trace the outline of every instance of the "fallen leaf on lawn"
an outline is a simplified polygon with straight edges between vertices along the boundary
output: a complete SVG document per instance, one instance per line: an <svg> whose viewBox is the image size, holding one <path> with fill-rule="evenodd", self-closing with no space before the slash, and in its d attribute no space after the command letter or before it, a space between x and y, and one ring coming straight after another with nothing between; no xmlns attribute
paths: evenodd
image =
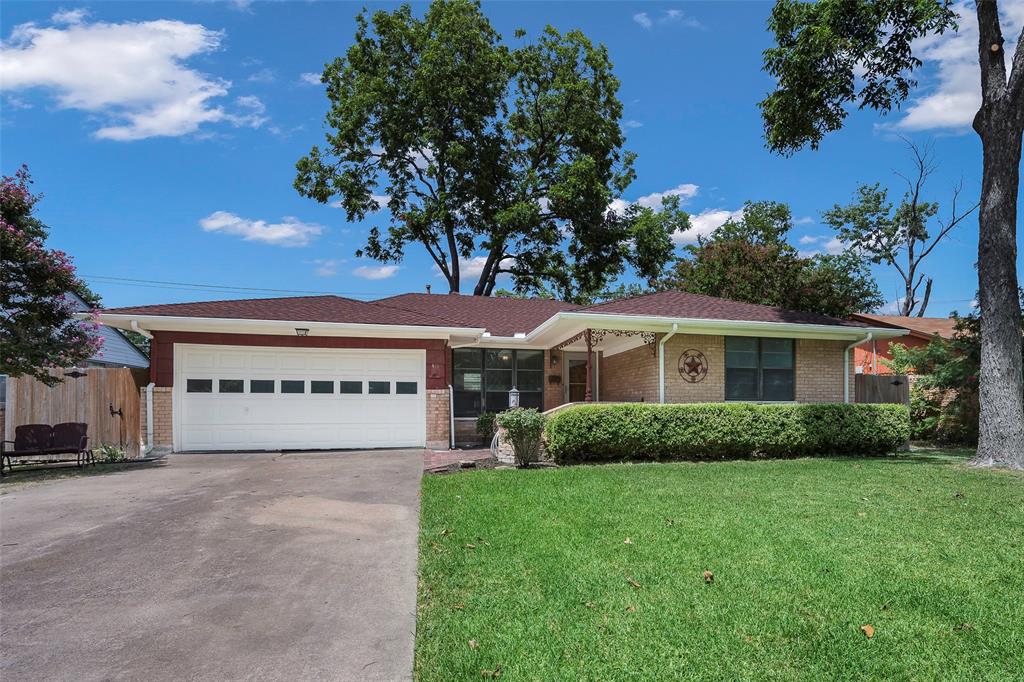
<svg viewBox="0 0 1024 682"><path fill-rule="evenodd" d="M881 610L886 611L888 611L890 608L890 604L887 602L882 604Z"/></svg>
<svg viewBox="0 0 1024 682"><path fill-rule="evenodd" d="M470 549L475 549L477 545L473 544L467 544L466 543L465 548Z"/></svg>
<svg viewBox="0 0 1024 682"><path fill-rule="evenodd" d="M625 608L625 611L629 613L632 613L636 611L635 607L630 605Z"/></svg>
<svg viewBox="0 0 1024 682"><path fill-rule="evenodd" d="M445 536L451 533L450 529L445 528L440 531L440 535Z"/></svg>
<svg viewBox="0 0 1024 682"><path fill-rule="evenodd" d="M453 605L453 609L458 610L462 610L465 608L464 604L460 603Z"/></svg>
<svg viewBox="0 0 1024 682"><path fill-rule="evenodd" d="M857 515L859 517L866 517L866 513L864 512L858 512Z"/></svg>
<svg viewBox="0 0 1024 682"><path fill-rule="evenodd" d="M866 497L862 497L861 500L865 502L867 502L870 500Z"/></svg>
<svg viewBox="0 0 1024 682"><path fill-rule="evenodd" d="M626 581L632 586L637 589L641 588L641 584L630 577L626 577Z"/></svg>
<svg viewBox="0 0 1024 682"><path fill-rule="evenodd" d="M475 640L469 640L468 644L469 648L475 650L479 648L479 643Z"/></svg>
<svg viewBox="0 0 1024 682"><path fill-rule="evenodd" d="M714 580L714 576L712 572L708 570L703 571L703 576L706 583L711 584Z"/></svg>
<svg viewBox="0 0 1024 682"><path fill-rule="evenodd" d="M860 628L867 638L873 638L875 631L874 627L869 624L865 624Z"/></svg>
<svg viewBox="0 0 1024 682"><path fill-rule="evenodd" d="M668 526L672 526L676 523L675 519L667 518L665 520L665 525Z"/></svg>
<svg viewBox="0 0 1024 682"><path fill-rule="evenodd" d="M596 606L591 602L586 602L585 605L588 608L592 609Z"/></svg>
<svg viewBox="0 0 1024 682"><path fill-rule="evenodd" d="M970 630L974 628L971 624L964 622L954 628L955 632L956 631Z"/></svg>
<svg viewBox="0 0 1024 682"><path fill-rule="evenodd" d="M633 543L633 541L628 537L626 537L623 544L630 545L634 544Z"/></svg>
<svg viewBox="0 0 1024 682"><path fill-rule="evenodd" d="M500 666L497 666L494 670L490 670L482 669L480 674L484 677L491 678L499 678L501 674Z"/></svg>
<svg viewBox="0 0 1024 682"><path fill-rule="evenodd" d="M961 492L957 492L954 496L955 499L961 499L959 500L965 499L965 495Z"/></svg>

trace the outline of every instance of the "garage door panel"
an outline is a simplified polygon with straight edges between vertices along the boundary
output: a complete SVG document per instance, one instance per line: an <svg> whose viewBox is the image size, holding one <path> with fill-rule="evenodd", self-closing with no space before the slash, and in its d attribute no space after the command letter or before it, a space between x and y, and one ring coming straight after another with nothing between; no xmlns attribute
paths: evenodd
<svg viewBox="0 0 1024 682"><path fill-rule="evenodd" d="M284 350L265 348L195 346L176 345L176 419L180 450L314 449L392 447L418 447L425 444L425 351L326 350L322 349ZM212 379L213 390L209 393L190 393L185 390L188 379ZM221 379L244 379L244 393L219 393ZM303 381L303 393L281 393L281 380ZM252 393L252 380L273 381L273 393ZM369 394L369 381L388 381L389 394ZM331 382L332 393L312 393L311 381ZM340 381L359 382L362 393L341 393ZM397 394L397 382L415 382L415 394Z"/></svg>

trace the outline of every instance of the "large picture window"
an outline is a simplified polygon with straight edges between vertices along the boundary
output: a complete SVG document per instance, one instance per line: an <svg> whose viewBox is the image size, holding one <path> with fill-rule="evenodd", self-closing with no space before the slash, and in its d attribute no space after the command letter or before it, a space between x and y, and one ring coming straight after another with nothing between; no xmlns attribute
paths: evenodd
<svg viewBox="0 0 1024 682"><path fill-rule="evenodd" d="M539 350L454 349L453 354L453 383L456 417L475 417L486 412L498 412L508 409L508 392L514 385L520 392L520 406L542 409L543 395L544 353Z"/></svg>
<svg viewBox="0 0 1024 682"><path fill-rule="evenodd" d="M790 339L774 338L726 337L725 400L750 401L793 401L795 397L794 341Z"/></svg>

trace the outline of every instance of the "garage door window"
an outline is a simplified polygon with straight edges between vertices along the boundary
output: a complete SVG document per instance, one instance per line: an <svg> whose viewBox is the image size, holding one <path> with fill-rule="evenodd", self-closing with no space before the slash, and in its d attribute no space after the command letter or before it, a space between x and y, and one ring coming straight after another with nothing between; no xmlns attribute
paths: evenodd
<svg viewBox="0 0 1024 682"><path fill-rule="evenodd" d="M404 382L400 381L396 383L396 394L405 395L413 395L417 394L417 382Z"/></svg>
<svg viewBox="0 0 1024 682"><path fill-rule="evenodd" d="M368 381L368 394L390 394L390 382L386 381Z"/></svg>
<svg viewBox="0 0 1024 682"><path fill-rule="evenodd" d="M240 379L222 379L218 381L218 393L244 393L244 380Z"/></svg>
<svg viewBox="0 0 1024 682"><path fill-rule="evenodd" d="M332 381L313 380L311 383L311 393L316 394L334 394L334 382Z"/></svg>
<svg viewBox="0 0 1024 682"><path fill-rule="evenodd" d="M281 393L290 394L300 394L305 392L305 382L300 380L281 380Z"/></svg>
<svg viewBox="0 0 1024 682"><path fill-rule="evenodd" d="M190 393L212 393L212 389L213 383L212 379L186 379L186 391Z"/></svg>
<svg viewBox="0 0 1024 682"><path fill-rule="evenodd" d="M250 380L250 393L255 394L270 394L274 393L274 380Z"/></svg>
<svg viewBox="0 0 1024 682"><path fill-rule="evenodd" d="M340 394L362 394L362 381L340 381Z"/></svg>

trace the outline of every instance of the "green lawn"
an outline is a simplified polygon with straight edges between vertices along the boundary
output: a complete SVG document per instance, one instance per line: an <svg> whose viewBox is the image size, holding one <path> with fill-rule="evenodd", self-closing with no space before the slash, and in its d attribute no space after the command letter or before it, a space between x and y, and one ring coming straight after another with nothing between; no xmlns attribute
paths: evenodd
<svg viewBox="0 0 1024 682"><path fill-rule="evenodd" d="M501 470L426 477L423 484L415 674L422 680L483 679L498 669L502 680L847 679L1020 679L1024 672L1024 476L964 468L967 451L921 451L902 457L870 459L814 459L599 466L527 471ZM875 628L870 640L861 629L866 624Z"/></svg>

